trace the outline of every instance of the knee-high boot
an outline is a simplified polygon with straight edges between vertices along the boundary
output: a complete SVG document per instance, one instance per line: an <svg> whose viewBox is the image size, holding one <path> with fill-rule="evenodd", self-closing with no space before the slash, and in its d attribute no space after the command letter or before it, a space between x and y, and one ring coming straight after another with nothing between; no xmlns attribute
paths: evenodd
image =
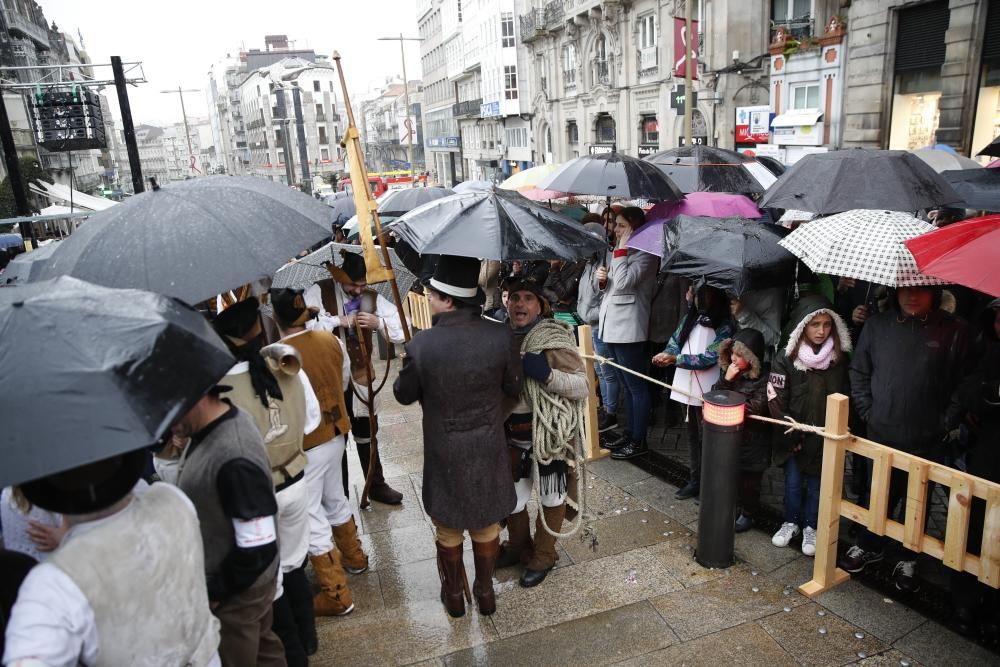
<svg viewBox="0 0 1000 667"><path fill-rule="evenodd" d="M526 509L510 515L507 519L508 538L500 548L499 554L495 564L496 568L503 568L518 564L524 564L529 560L532 554L533 546L530 531L530 519Z"/></svg>
<svg viewBox="0 0 1000 667"><path fill-rule="evenodd" d="M527 563L525 571L520 579L520 584L524 587L533 587L543 582L548 573L554 566L557 559L556 546L556 538L545 530L542 524L542 518L540 515L536 521L536 530L534 538L534 554L531 560ZM566 505L563 503L556 507L542 507L546 525L554 532L559 532L561 528L565 514Z"/></svg>
<svg viewBox="0 0 1000 667"><path fill-rule="evenodd" d="M499 550L499 536L488 542L472 542L475 568L475 577L473 589L481 615L492 615L496 609L496 603L493 585L493 574Z"/></svg>
<svg viewBox="0 0 1000 667"><path fill-rule="evenodd" d="M372 474L372 479L369 491L369 497L373 500L384 504L397 505L402 502L403 495L388 485L385 481L381 461L376 448L376 453L373 467L370 467L371 447L370 440L377 438L377 434L371 433L371 428L367 417L352 420L352 428L354 432L355 440L360 462L365 475Z"/></svg>
<svg viewBox="0 0 1000 667"><path fill-rule="evenodd" d="M467 578L463 561L463 549L461 544L453 547L444 546L437 541L437 562L440 579L442 584L440 597L448 613L453 617L460 617L465 615L465 598L471 603Z"/></svg>

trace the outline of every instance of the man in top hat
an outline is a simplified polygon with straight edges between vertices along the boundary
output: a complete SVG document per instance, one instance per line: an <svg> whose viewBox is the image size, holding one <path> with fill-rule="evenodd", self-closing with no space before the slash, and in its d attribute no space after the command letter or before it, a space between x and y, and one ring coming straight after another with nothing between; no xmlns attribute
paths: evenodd
<svg viewBox="0 0 1000 667"><path fill-rule="evenodd" d="M506 434L517 499L515 510L507 519L508 540L504 545L498 561L498 567L505 567L519 563L525 564L525 570L520 579L520 585L530 588L541 583L554 566L557 557L555 547L556 538L543 528L541 513L553 534L559 532L566 514L566 502L570 485L575 484L575 471L566 460L557 459L548 464L538 464L538 479L541 507L533 542L530 533L530 519L526 507L534 484L533 449L533 409L521 397L505 423ZM538 382L544 391L572 400L585 400L590 392L584 367L572 335L565 326L546 318L552 313L541 284L532 278L509 281L508 310L516 348L522 357L524 377ZM523 343L530 332L540 325L552 328L550 337L553 347L542 352L522 352Z"/></svg>
<svg viewBox="0 0 1000 667"><path fill-rule="evenodd" d="M422 496L426 510L436 526L438 567L442 583L441 598L449 614L456 617L465 614L464 594L468 597L468 585L462 558L464 532L468 529L472 542L475 567L474 591L481 614L488 615L496 611L492 577L499 546L499 521L509 514L516 502L503 431L504 403L518 398L521 387L521 363L508 328L480 317L485 294L478 286L480 263L472 258L442 256L425 290L433 316L434 327L418 333L407 346L403 366L393 388L396 399L404 405L420 401L423 409L424 470Z"/></svg>
<svg viewBox="0 0 1000 667"><path fill-rule="evenodd" d="M206 584L204 558L198 517L190 500L173 485L155 484L140 496L132 493L146 462L146 451L141 449L23 484L21 489L32 504L64 515L70 529L49 560L31 569L21 586L6 629L6 643L1 661L6 665L132 665L136 664L219 665L219 621L212 616Z"/></svg>
<svg viewBox="0 0 1000 667"><path fill-rule="evenodd" d="M350 364L341 342L330 332L321 329L307 330L306 325L314 316L314 312L307 307L301 289L271 289L271 299L275 318L283 336L281 342L297 350L320 405L321 423L317 429L305 436L303 444L308 459L305 469L305 479L308 487L309 539L308 552L321 589L314 599L315 614L323 616L343 616L355 609L345 573L359 574L368 568L368 559L360 544L352 511L344 491L341 463L343 459L350 423L343 393L350 376Z"/></svg>
<svg viewBox="0 0 1000 667"><path fill-rule="evenodd" d="M398 309L389 301L367 286L367 271L363 255L341 250L342 263L339 267L331 264L326 265L333 278L319 281L305 293L306 304L320 310L319 316L311 327L319 327L335 333L345 345L350 360L352 381L360 396L367 397L369 384L375 377L371 360L374 331L386 332L391 343L403 343L404 335ZM376 447L374 461L371 460L372 440L377 438L378 422L377 414L373 412L374 433L369 419L369 408L364 401L353 401L353 395L348 393L348 408L351 412L351 427L362 468L373 477L368 495L372 500L391 505L401 504L403 495L385 483L381 462ZM360 326L360 338L356 328ZM346 494L346 471L344 481Z"/></svg>
<svg viewBox="0 0 1000 667"><path fill-rule="evenodd" d="M308 378L301 368L301 357L293 347L279 343L262 347L264 335L256 296L229 306L213 320L213 326L238 361L220 382L230 388L221 395L249 414L257 425L265 444L278 508L277 521L280 566L282 574L281 595L274 603L274 629L283 643L289 665L306 665L308 655L316 651L317 641L311 588L304 570L309 540L309 496L305 479L306 456L303 450L303 436L315 430L321 421L319 404Z"/></svg>

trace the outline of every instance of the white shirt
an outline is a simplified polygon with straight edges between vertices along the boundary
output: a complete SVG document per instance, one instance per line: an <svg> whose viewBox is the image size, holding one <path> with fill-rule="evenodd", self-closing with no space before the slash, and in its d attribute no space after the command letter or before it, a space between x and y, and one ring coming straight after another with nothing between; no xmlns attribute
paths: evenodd
<svg viewBox="0 0 1000 667"><path fill-rule="evenodd" d="M75 667L81 664L88 666L96 664L99 652L97 625L90 603L73 580L55 565L42 563L31 570L21 585L6 631L3 664L9 667ZM112 516L72 526L64 539L69 540L73 536L90 530L109 520ZM187 507L195 514L193 503L178 488L164 485L183 498ZM221 667L221 661L217 654L211 663L211 667Z"/></svg>
<svg viewBox="0 0 1000 667"><path fill-rule="evenodd" d="M322 293L320 287L314 284L306 290L303 296L307 306L320 308L317 318L306 323L306 329L320 328L329 331L333 331L341 326L341 317L330 313L326 311L322 299ZM394 343L402 343L405 339L400 319L399 311L394 304L379 294L377 295L375 315L381 319L379 330L382 331L383 323L387 327L390 340ZM346 296L338 283L335 288L337 292L338 305L342 304Z"/></svg>

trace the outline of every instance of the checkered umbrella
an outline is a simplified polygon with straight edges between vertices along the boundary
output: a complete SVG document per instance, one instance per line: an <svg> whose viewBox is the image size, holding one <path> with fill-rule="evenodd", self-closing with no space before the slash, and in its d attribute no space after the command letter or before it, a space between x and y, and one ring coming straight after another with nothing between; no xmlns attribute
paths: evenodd
<svg viewBox="0 0 1000 667"><path fill-rule="evenodd" d="M942 280L920 273L911 252L903 245L904 241L934 230L933 226L905 213L876 210L857 209L805 223L778 243L801 259L813 272L864 280L892 287L944 284Z"/></svg>

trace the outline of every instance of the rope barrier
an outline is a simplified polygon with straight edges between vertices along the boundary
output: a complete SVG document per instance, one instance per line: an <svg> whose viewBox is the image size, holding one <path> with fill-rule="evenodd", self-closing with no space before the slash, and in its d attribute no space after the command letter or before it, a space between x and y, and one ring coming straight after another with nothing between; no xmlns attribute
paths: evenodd
<svg viewBox="0 0 1000 667"><path fill-rule="evenodd" d="M811 433L833 440L846 440L852 437L850 433L844 434L828 434L822 427L800 423L790 416L786 415L784 419L777 419L756 415L748 415L749 419L776 424L786 427L785 434L795 431ZM701 396L695 395L661 381L625 367L603 356L595 354L596 355L580 355L602 364L606 364L650 382L690 398L701 400Z"/></svg>

